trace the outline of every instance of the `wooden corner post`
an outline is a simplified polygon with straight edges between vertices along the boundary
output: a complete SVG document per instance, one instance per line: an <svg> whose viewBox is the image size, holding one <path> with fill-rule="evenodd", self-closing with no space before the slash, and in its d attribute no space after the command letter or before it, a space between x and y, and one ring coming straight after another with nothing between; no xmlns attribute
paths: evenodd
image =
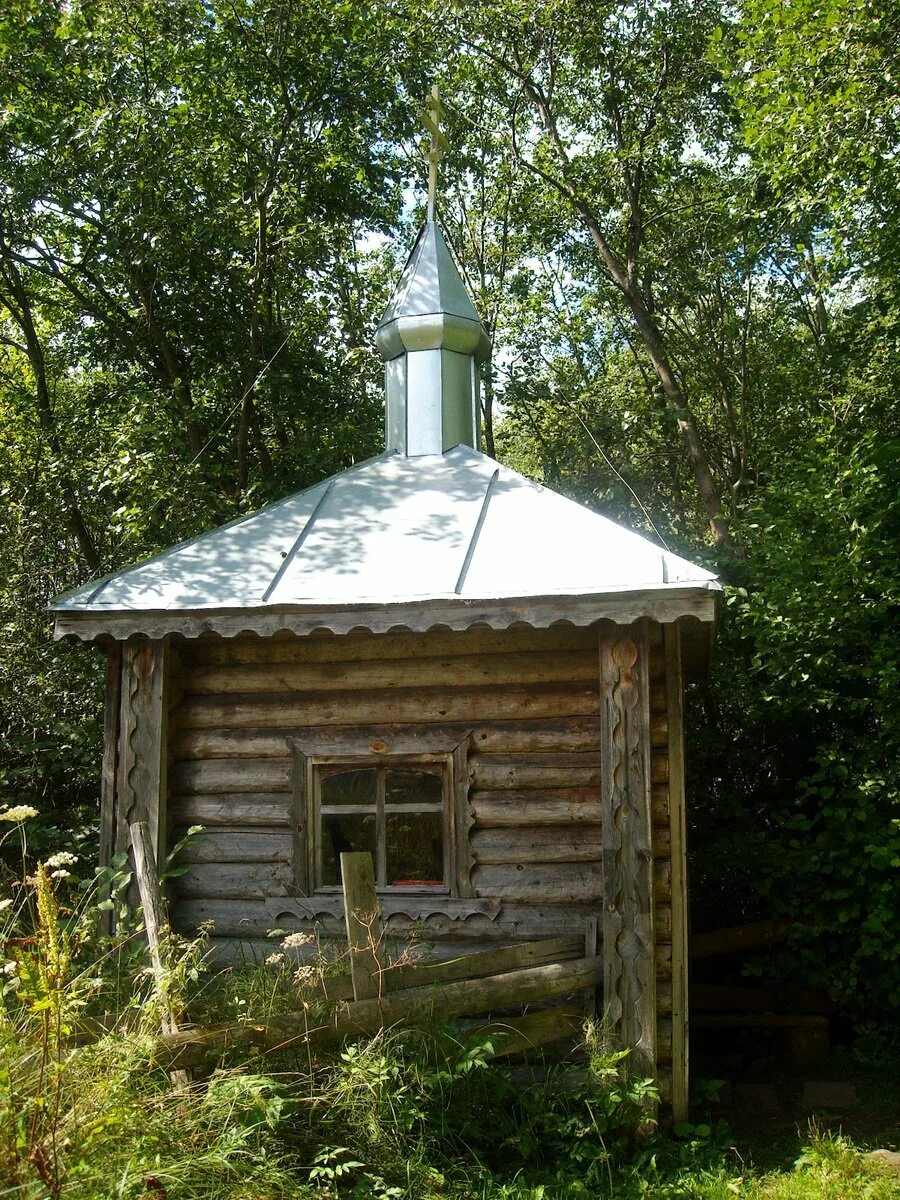
<svg viewBox="0 0 900 1200"><path fill-rule="evenodd" d="M136 637L126 641L122 651L121 714L119 723L118 804L120 821L128 828L136 821L147 822L154 857L160 862L166 852L167 739L167 718L168 648L165 641Z"/></svg>
<svg viewBox="0 0 900 1200"><path fill-rule="evenodd" d="M688 1033L689 1011L688 978L688 910L686 844L685 765L684 747L683 680L680 630L676 623L663 626L666 679L666 701L668 733L669 787L672 883L672 1114L675 1123L687 1121L689 1113L689 1054Z"/></svg>
<svg viewBox="0 0 900 1200"><path fill-rule="evenodd" d="M613 1042L632 1051L628 1069L654 1076L656 1068L656 1016L650 767L649 648L646 623L640 622L630 628L603 626L600 635L602 844L603 888L602 948L604 967L604 1013Z"/></svg>

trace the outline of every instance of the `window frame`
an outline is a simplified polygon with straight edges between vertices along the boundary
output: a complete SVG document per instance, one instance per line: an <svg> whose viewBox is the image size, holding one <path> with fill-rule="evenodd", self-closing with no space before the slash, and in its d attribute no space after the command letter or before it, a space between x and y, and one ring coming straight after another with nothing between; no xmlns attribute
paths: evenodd
<svg viewBox="0 0 900 1200"><path fill-rule="evenodd" d="M441 885L400 887L377 883L377 894L388 897L421 896L464 898L475 896L470 879L473 859L469 845L469 830L474 819L468 802L468 749L471 735L467 733L461 740L438 740L426 750L394 751L386 739L369 739L357 746L352 743L333 752L329 746L316 747L292 737L287 739L293 757L292 772L293 810L292 818L294 890L301 896L328 896L342 893L340 885L321 884L322 844L322 807L321 782L325 775L343 770L380 769L376 777L376 880L386 879L386 841L378 837L378 828L385 829L384 779L387 770L419 768L440 776L442 783L444 881ZM397 806L409 811L416 812L414 806Z"/></svg>

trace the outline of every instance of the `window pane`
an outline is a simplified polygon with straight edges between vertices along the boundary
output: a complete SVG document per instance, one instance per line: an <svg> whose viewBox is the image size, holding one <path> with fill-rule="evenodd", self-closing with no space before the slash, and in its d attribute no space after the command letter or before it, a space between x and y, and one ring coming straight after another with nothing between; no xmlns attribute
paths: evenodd
<svg viewBox="0 0 900 1200"><path fill-rule="evenodd" d="M337 814L325 814L322 819L322 886L340 886L340 854L345 852L362 851L375 855L376 833L376 820L374 810L372 814L352 814L344 816Z"/></svg>
<svg viewBox="0 0 900 1200"><path fill-rule="evenodd" d="M387 813L386 820L387 882L391 886L443 885L443 817L441 813L410 813Z"/></svg>
<svg viewBox="0 0 900 1200"><path fill-rule="evenodd" d="M370 804L374 807L376 800L376 771L372 769L344 771L324 776L321 781L321 801L323 805L331 805L354 804L359 805Z"/></svg>
<svg viewBox="0 0 900 1200"><path fill-rule="evenodd" d="M407 771L391 770L386 773L385 794L385 803L390 804L419 805L426 803L438 803L442 801L443 787L441 775L411 770Z"/></svg>

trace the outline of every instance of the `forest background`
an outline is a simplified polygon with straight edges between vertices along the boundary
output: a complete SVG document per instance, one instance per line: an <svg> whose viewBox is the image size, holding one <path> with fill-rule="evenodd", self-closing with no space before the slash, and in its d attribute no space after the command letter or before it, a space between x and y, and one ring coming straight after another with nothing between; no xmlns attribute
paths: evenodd
<svg viewBox="0 0 900 1200"><path fill-rule="evenodd" d="M372 332L422 213L421 103L434 80L442 87L452 150L442 165L440 212L490 333L495 354L484 392L484 448L504 462L717 570L726 586L714 670L691 694L688 746L692 921L697 930L769 916L796 921L790 943L755 966L785 983L827 987L860 1030L883 1028L900 992L900 657L897 563L900 552L900 95L900 9L886 0L634 0L495 0L490 5L370 0L7 0L0 10L0 803L39 808L31 852L68 847L90 863L97 853L101 657L50 641L47 604L56 593L320 480L381 448L383 387Z"/></svg>

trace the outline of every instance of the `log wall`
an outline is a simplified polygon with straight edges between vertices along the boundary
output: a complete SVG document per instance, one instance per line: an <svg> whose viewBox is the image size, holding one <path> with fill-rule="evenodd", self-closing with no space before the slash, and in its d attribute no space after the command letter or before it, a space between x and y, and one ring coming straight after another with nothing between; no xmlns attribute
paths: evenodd
<svg viewBox="0 0 900 1200"><path fill-rule="evenodd" d="M330 754L364 743L376 753L416 753L472 731L469 767L473 899L387 897L383 900L389 933L403 937L416 925L441 956L516 940L584 933L595 927L602 895L601 863L598 627L431 633L184 641L177 646L179 693L170 720L169 839L177 839L192 823L205 826L182 853L172 923L185 930L214 921L213 943L225 956L241 951L272 952L268 929L318 929L323 936L341 936L343 929L338 897L304 898L293 895L290 737ZM669 859L667 717L661 628L651 628L651 761L659 1055L665 1088L671 1072L671 865Z"/></svg>

